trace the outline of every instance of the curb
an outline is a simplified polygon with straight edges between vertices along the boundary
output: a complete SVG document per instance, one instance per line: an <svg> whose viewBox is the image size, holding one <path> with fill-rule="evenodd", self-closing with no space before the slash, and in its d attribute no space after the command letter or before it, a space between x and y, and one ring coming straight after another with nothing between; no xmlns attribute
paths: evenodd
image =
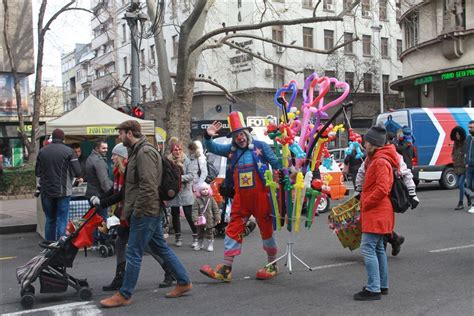
<svg viewBox="0 0 474 316"><path fill-rule="evenodd" d="M12 234L23 233L36 232L37 224L25 224L23 225L16 225L4 226L0 226L0 235Z"/></svg>
<svg viewBox="0 0 474 316"><path fill-rule="evenodd" d="M0 201L11 200L29 199L33 199L34 198L33 194L34 192L30 193L15 195L0 195Z"/></svg>

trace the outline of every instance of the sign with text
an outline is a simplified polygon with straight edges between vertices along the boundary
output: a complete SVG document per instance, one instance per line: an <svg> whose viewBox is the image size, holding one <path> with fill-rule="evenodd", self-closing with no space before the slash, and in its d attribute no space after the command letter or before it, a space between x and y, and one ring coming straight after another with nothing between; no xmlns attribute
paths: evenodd
<svg viewBox="0 0 474 316"><path fill-rule="evenodd" d="M95 126L93 127L87 127L86 130L86 135L113 135L117 134L117 129L116 131L115 126Z"/></svg>
<svg viewBox="0 0 474 316"><path fill-rule="evenodd" d="M191 130L193 135L202 134L208 127L210 125L215 121L221 122L222 124L222 128L219 132L219 135L227 135L230 131L227 120L201 120L199 121L193 121L191 124Z"/></svg>

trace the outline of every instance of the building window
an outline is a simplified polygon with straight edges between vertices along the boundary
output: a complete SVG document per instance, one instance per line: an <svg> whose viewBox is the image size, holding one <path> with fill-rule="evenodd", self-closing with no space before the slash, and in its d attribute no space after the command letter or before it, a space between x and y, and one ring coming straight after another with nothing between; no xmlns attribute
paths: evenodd
<svg viewBox="0 0 474 316"><path fill-rule="evenodd" d="M387 19L387 0L380 0L379 3L379 20L384 21L388 20Z"/></svg>
<svg viewBox="0 0 474 316"><path fill-rule="evenodd" d="M382 36L381 41L381 56L385 58L388 58L389 56L388 42L388 38L383 38Z"/></svg>
<svg viewBox="0 0 474 316"><path fill-rule="evenodd" d="M272 38L274 41L283 42L283 27L282 25L272 26Z"/></svg>
<svg viewBox="0 0 474 316"><path fill-rule="evenodd" d="M303 47L309 48L313 48L313 28L305 27L303 27Z"/></svg>
<svg viewBox="0 0 474 316"><path fill-rule="evenodd" d="M142 103L145 103L146 101L146 96L147 92L146 85L142 85Z"/></svg>
<svg viewBox="0 0 474 316"><path fill-rule="evenodd" d="M369 35L363 35L363 55L366 56L370 56L372 55L371 50L371 36Z"/></svg>
<svg viewBox="0 0 474 316"><path fill-rule="evenodd" d="M304 68L303 73L305 79L313 74L314 70L311 68Z"/></svg>
<svg viewBox="0 0 474 316"><path fill-rule="evenodd" d="M349 84L350 88L350 91L354 91L354 72L345 72L345 82Z"/></svg>
<svg viewBox="0 0 474 316"><path fill-rule="evenodd" d="M79 82L81 82L81 70L78 70L76 73L76 80Z"/></svg>
<svg viewBox="0 0 474 316"><path fill-rule="evenodd" d="M177 58L178 52L178 44L179 46L178 39L178 35L174 35L173 37L172 35L173 53L172 57L174 58Z"/></svg>
<svg viewBox="0 0 474 316"><path fill-rule="evenodd" d="M352 0L343 0L343 9L345 9L351 6L352 4Z"/></svg>
<svg viewBox="0 0 474 316"><path fill-rule="evenodd" d="M151 65L155 65L156 60L155 55L155 45L151 45L150 48L150 63Z"/></svg>
<svg viewBox="0 0 474 316"><path fill-rule="evenodd" d="M325 50L330 50L334 48L334 31L330 30L324 30L324 46Z"/></svg>
<svg viewBox="0 0 474 316"><path fill-rule="evenodd" d="M364 92L369 93L373 92L372 91L372 74L369 73L365 73L364 76Z"/></svg>
<svg viewBox="0 0 474 316"><path fill-rule="evenodd" d="M237 3L237 7L240 8L242 7L242 0L238 0Z"/></svg>
<svg viewBox="0 0 474 316"><path fill-rule="evenodd" d="M127 28L126 24L122 24L122 43L125 43L127 39Z"/></svg>
<svg viewBox="0 0 474 316"><path fill-rule="evenodd" d="M176 17L177 15L177 0L171 0L171 17Z"/></svg>
<svg viewBox="0 0 474 316"><path fill-rule="evenodd" d="M273 65L274 86L277 89L282 87L285 83L284 69L282 67L275 65Z"/></svg>
<svg viewBox="0 0 474 316"><path fill-rule="evenodd" d="M141 49L140 52L140 65L143 69L145 66L145 49Z"/></svg>
<svg viewBox="0 0 474 316"><path fill-rule="evenodd" d="M353 35L354 34L345 32L344 35L344 43L349 43L344 46L344 53L347 54L353 54L353 42L351 42L353 38Z"/></svg>
<svg viewBox="0 0 474 316"><path fill-rule="evenodd" d="M152 82L151 85L151 93L153 97L156 97L157 95L157 87L156 82Z"/></svg>
<svg viewBox="0 0 474 316"><path fill-rule="evenodd" d="M124 75L128 75L128 66L127 57L123 57L123 63L124 71Z"/></svg>
<svg viewBox="0 0 474 316"><path fill-rule="evenodd" d="M389 84L390 76L388 75L382 75L382 83L383 93L389 93Z"/></svg>
<svg viewBox="0 0 474 316"><path fill-rule="evenodd" d="M332 70L327 70L324 72L324 76L330 78L335 78L336 76L336 72ZM331 84L330 86L330 90L328 91L335 91L334 85Z"/></svg>
<svg viewBox="0 0 474 316"><path fill-rule="evenodd" d="M405 18L404 24L405 28L404 27L405 33L405 45L406 49L407 49L416 45L417 45L418 41L418 17L417 12L413 12L413 13Z"/></svg>
<svg viewBox="0 0 474 316"><path fill-rule="evenodd" d="M324 0L323 5L323 9L329 11L334 11L334 0Z"/></svg>
<svg viewBox="0 0 474 316"><path fill-rule="evenodd" d="M401 0L397 0L396 3L396 18L397 20L400 19L401 15Z"/></svg>
<svg viewBox="0 0 474 316"><path fill-rule="evenodd" d="M402 53L402 40L397 39L397 59L400 59L400 57Z"/></svg>
<svg viewBox="0 0 474 316"><path fill-rule="evenodd" d="M364 17L369 17L371 9L370 0L363 0L361 1L362 15Z"/></svg>
<svg viewBox="0 0 474 316"><path fill-rule="evenodd" d="M302 0L302 7L305 8L312 9L312 0Z"/></svg>

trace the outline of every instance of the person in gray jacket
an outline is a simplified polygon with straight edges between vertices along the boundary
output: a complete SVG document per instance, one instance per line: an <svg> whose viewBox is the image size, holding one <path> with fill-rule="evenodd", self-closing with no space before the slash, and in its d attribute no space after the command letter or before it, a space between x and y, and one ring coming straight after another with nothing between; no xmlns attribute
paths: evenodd
<svg viewBox="0 0 474 316"><path fill-rule="evenodd" d="M72 149L64 144L65 134L61 129L55 129L52 134L52 143L41 149L38 154L35 169L36 178L39 178L39 188L41 196L42 207L46 217L45 230L45 240L54 241L65 235L69 210L69 203L71 198L73 178L81 176L81 168L79 162Z"/></svg>
<svg viewBox="0 0 474 316"><path fill-rule="evenodd" d="M192 187L194 178L191 160L184 154L181 142L176 138L174 137L170 139L170 145L171 153L167 156L171 161L181 168L182 172L181 182L182 181L181 189L177 196L166 204L171 208L172 222L175 233L175 245L179 247L183 245L182 244L180 218L180 207L182 207L187 221L192 231L193 237L193 241L191 247L195 248L198 242L197 235L197 230L192 219L192 209L194 202L194 197Z"/></svg>
<svg viewBox="0 0 474 316"><path fill-rule="evenodd" d="M108 170L106 159L106 155L108 150L108 144L103 140L98 140L95 144L95 148L89 156L86 162L86 173L87 183L86 196L89 200L93 196L99 196L109 191L112 187L113 183L109 175Z"/></svg>

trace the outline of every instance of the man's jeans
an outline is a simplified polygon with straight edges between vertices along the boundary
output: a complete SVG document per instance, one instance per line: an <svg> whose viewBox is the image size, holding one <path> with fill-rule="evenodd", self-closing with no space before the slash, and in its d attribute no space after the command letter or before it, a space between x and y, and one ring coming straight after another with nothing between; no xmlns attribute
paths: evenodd
<svg viewBox="0 0 474 316"><path fill-rule="evenodd" d="M366 289L371 292L380 293L380 288L388 288L388 270L387 259L384 247L384 235L380 234L362 233L361 249L361 253L363 256L368 276L368 281Z"/></svg>
<svg viewBox="0 0 474 316"><path fill-rule="evenodd" d="M145 216L139 217L132 215L130 222L130 232L126 254L126 267L124 279L120 292L125 298L130 298L133 294L139 275L142 259L145 249L149 246L151 251L159 255L169 267L176 278L179 285L186 285L190 283L186 270L173 251L170 249L163 236L162 216L154 217Z"/></svg>
<svg viewBox="0 0 474 316"><path fill-rule="evenodd" d="M466 192L470 197L474 192L474 167L467 167L466 169L465 176L466 174L465 183Z"/></svg>
<svg viewBox="0 0 474 316"><path fill-rule="evenodd" d="M59 239L60 237L65 235L68 218L69 208L70 196L53 198L55 197L48 197L42 194L41 195L41 199L43 210L45 214L46 219L45 228L45 240L55 241Z"/></svg>

